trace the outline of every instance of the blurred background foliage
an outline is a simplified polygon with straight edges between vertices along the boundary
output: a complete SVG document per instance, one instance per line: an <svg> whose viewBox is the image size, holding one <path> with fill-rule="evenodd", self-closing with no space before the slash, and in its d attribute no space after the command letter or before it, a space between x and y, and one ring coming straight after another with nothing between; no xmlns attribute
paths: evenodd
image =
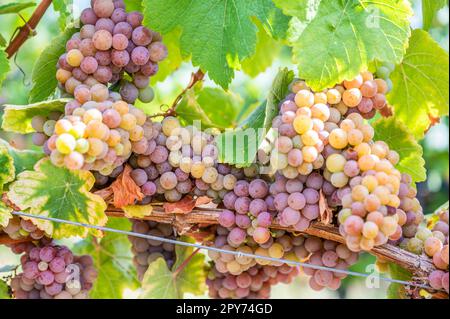
<svg viewBox="0 0 450 319"><path fill-rule="evenodd" d="M28 96L31 86L31 75L34 63L46 46L61 31L60 26L70 22L63 19L55 9L60 1L54 1L54 5L48 10L36 29L36 34L25 42L11 63L11 70L0 88L0 118L4 104L27 104ZM417 185L419 199L426 213L431 213L448 199L449 187L449 119L446 117L441 119L440 123L432 127L421 144L424 149L427 172L427 180ZM237 72L229 90L239 96L242 102L241 109L237 110L237 119L241 118L264 100L279 67L286 67L295 70L291 60L291 49L271 39L272 43L262 44L260 48L263 54L274 56L261 66L266 70L253 69L250 61L242 66L243 71ZM340 289L335 292L327 290L319 292L312 291L306 283L306 277L300 276L292 285L280 284L272 289L272 298L385 298L387 283L380 282L379 288L368 289L364 278L348 277ZM191 73L197 71L189 62L183 62L178 69L163 80L153 85L157 97L152 103L137 105L149 114L156 113L171 103L189 82ZM429 31L435 40L447 51L449 50L449 8L446 6L437 13ZM23 19L28 20L35 8L31 7L21 12L21 16L14 14L2 15L0 19L0 34L8 42L23 24ZM32 144L29 138L0 132L0 137L7 139L18 148L30 148ZM367 254L351 270L359 272L373 272L374 257ZM421 0L411 0L415 14L411 22L412 28L422 28ZM0 265L14 264L17 260L16 256L10 254L8 248L0 246ZM209 87L218 87L206 77L203 85ZM135 293L127 290L124 297L134 297ZM8 0L0 0L0 4L8 3ZM17 0L14 2L30 2L25 0ZM81 6L88 0L80 0Z"/></svg>

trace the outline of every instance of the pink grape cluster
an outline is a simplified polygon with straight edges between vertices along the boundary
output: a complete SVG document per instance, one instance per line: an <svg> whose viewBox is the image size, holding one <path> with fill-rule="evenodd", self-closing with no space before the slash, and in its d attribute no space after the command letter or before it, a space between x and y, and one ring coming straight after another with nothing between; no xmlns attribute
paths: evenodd
<svg viewBox="0 0 450 319"><path fill-rule="evenodd" d="M437 269L429 274L428 281L431 287L439 290L444 289L448 294L449 290L449 213L448 209L445 209L436 213L435 217L437 220L430 222L428 228L426 225L422 224L417 227L413 237L405 238L400 242L400 246L409 251L419 255L424 254L430 258Z"/></svg>
<svg viewBox="0 0 450 319"><path fill-rule="evenodd" d="M64 166L72 170L82 169L87 170L99 171L106 175L112 173L114 169L126 162L132 153L147 153L149 143L146 138L145 128L151 125L144 112L121 100L119 95L111 92L101 83L90 88L81 84L75 91L75 99L66 104L65 116L56 122L53 135L44 143L44 150L49 154L53 164L57 166Z"/></svg>
<svg viewBox="0 0 450 319"><path fill-rule="evenodd" d="M90 291L97 276L97 271L94 267L92 258L86 255L82 256L75 256L66 246L58 246L51 244L47 244L40 247L29 245L24 255L21 256L21 264L24 271L11 279L11 286L15 299L87 299Z"/></svg>
<svg viewBox="0 0 450 319"><path fill-rule="evenodd" d="M123 78L125 71L133 80L122 84L120 92L124 101L132 104L138 98L144 102L150 102L153 98L153 91L149 84L149 78L158 72L158 63L167 58L167 49L163 43L160 35L142 25L143 17L141 13L137 12L126 13L124 1L100 0L91 1L91 8L87 8L82 11L80 19L83 25L79 32L75 33L66 44L66 52L59 58L56 77L62 88L69 94L74 94L76 88L83 84L89 87L99 84L115 83Z"/></svg>
<svg viewBox="0 0 450 319"><path fill-rule="evenodd" d="M10 219L5 227L0 226L0 235L2 232L8 235L11 239L18 240L22 239L29 238L36 241L40 240L45 237L45 232L38 228L34 223L29 220L26 220L16 216L15 216Z"/></svg>
<svg viewBox="0 0 450 319"><path fill-rule="evenodd" d="M276 136L272 137L272 143L265 141L258 153L258 159L261 164L269 166L273 172L280 171L286 178L294 178L299 175L309 175L313 170L322 168L324 164L324 157L328 145L334 148L342 149L339 138L336 144L336 133L332 132L339 127L342 119L353 113L360 114L361 118L368 119L372 118L376 111L387 107L385 95L388 89L386 82L382 79L374 79L373 74L369 72L363 72L354 79L340 84L334 87L321 92L313 92L304 81L296 80L290 85L291 92L281 103L279 113L273 120L272 127L277 129ZM347 144L357 143L361 137L360 132L352 131L349 135ZM372 138L370 125L365 125L362 131L364 140L368 141Z"/></svg>
<svg viewBox="0 0 450 319"><path fill-rule="evenodd" d="M352 265L356 263L358 259L358 254L349 250L344 244L339 244L333 241L325 240L315 237L308 237L305 241L303 255L308 258L308 263L317 266L323 266L340 270L347 270ZM336 290L340 287L342 279L346 278L346 273L340 273L327 270L304 267L303 270L306 275L311 276L309 282L310 287L314 290L319 291L325 288Z"/></svg>
<svg viewBox="0 0 450 319"><path fill-rule="evenodd" d="M295 179L288 179L280 175L276 175L274 183L270 185L270 192L273 197L273 204L277 214L276 219L282 227L291 227L296 231L303 231L307 229L312 221L319 219L320 215L319 202L320 194L319 192L323 186L324 180L322 176L317 172L313 172L308 176L301 175Z"/></svg>
<svg viewBox="0 0 450 319"><path fill-rule="evenodd" d="M170 202L179 201L185 194L192 194L198 196L208 196L216 201L220 201L229 190L233 188L237 180L245 176L253 176L255 171L250 169L240 170L217 162L218 151L216 146L213 142L213 135L200 131L193 127L182 128L177 118L167 116L161 123L152 121L148 117L144 133L147 140L142 145L146 150L133 148L133 153L127 163L133 168L131 177L140 188L145 197L141 204L149 203L154 198L162 198ZM96 174L97 186L104 186L110 181L110 177L115 178L121 173L124 167L118 167L109 175Z"/></svg>
<svg viewBox="0 0 450 319"><path fill-rule="evenodd" d="M256 265L238 275L233 275L228 273L224 274L220 272L215 268L210 271L206 282L209 288L209 297L219 299L266 299L270 298L271 286L275 285L279 283L289 284L299 273L298 268L289 266L285 264L280 267Z"/></svg>
<svg viewBox="0 0 450 319"><path fill-rule="evenodd" d="M433 262L437 269L429 275L428 279L431 286L436 289L444 289L449 294L449 211L447 209L438 213L439 220L435 224L432 229L432 235L425 240L424 247L425 253L432 258ZM443 236L439 236L440 232Z"/></svg>
<svg viewBox="0 0 450 319"><path fill-rule="evenodd" d="M132 252L134 256L133 263L136 268L139 280L142 280L150 264L159 258L163 258L166 262L169 269L171 269L175 262L175 246L176 245L148 239L129 236L129 239L132 245ZM167 224L158 223L150 221L132 220L132 231L137 233L144 234L171 239L175 239L174 231L171 225Z"/></svg>

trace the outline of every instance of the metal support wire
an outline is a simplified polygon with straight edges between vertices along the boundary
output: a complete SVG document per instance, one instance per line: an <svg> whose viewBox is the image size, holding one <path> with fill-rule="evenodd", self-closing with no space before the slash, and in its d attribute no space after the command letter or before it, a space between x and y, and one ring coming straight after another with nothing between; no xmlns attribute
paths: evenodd
<svg viewBox="0 0 450 319"><path fill-rule="evenodd" d="M220 253L231 254L240 257L246 257L270 261L275 262L279 262L302 267L339 273L359 277L368 278L374 276L370 274L362 273L323 266L314 265L306 263L283 259L268 257L270 256L263 256L235 251L227 250L209 246L175 240L146 234L142 234L129 231L125 231L116 229L78 222L43 216L35 215L22 212L13 211L12 214L29 218L38 219L67 224L99 230L106 232L111 232L136 237L158 241L177 245L202 249ZM375 278L386 282L427 289L434 289L427 285L400 280L379 276Z"/></svg>

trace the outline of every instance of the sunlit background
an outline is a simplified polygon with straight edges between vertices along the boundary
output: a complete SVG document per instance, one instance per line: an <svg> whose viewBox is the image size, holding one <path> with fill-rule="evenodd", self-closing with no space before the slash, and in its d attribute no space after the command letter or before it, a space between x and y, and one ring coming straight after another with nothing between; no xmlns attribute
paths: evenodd
<svg viewBox="0 0 450 319"><path fill-rule="evenodd" d="M36 35L28 40L22 47L11 64L11 70L0 89L0 117L2 114L3 104L27 104L28 96L31 86L31 76L33 65L40 54L53 38L60 33L57 19L58 15L50 8L36 29ZM427 181L418 185L418 197L426 213L431 213L444 202L448 200L449 184L449 124L448 117L441 118L441 123L431 128L426 137L422 142L427 171ZM293 284L287 285L280 284L272 288L272 298L385 298L387 285L383 282L371 282L367 284L365 278L348 277L338 291L325 290L320 292L315 292L309 288L306 277L300 276ZM288 47L282 46L278 57L272 66L255 78L250 77L242 72L237 72L234 80L230 86L230 90L240 95L243 101L243 114L260 103L266 96L272 81L279 67L286 66L293 70L297 68L292 64L290 51ZM189 82L191 73L197 70L189 63L184 63L181 67L164 81L154 86L156 98L151 104L137 105L150 113L159 111L161 106L165 104L171 104L174 99ZM430 32L445 50L449 50L449 17L448 6L438 12ZM3 15L0 20L0 33L6 39L10 39L14 34L16 29L24 24L22 20L18 15ZM19 148L27 148L32 147L31 139L4 133L0 131L0 137L8 140L15 146ZM366 254L360 258L360 262L350 269L359 272L373 272L374 257ZM19 259L10 253L8 248L0 246L0 267L17 263ZM418 28L422 26L421 1L413 1L416 15L412 19L412 28ZM32 15L33 8L22 11L22 16L26 20ZM136 292L126 291L124 297L131 298L136 296ZM81 10L87 5L88 0L78 1ZM216 86L213 82L206 78L205 86ZM7 0L0 0L0 3L10 2ZM379 288L368 288L373 286Z"/></svg>

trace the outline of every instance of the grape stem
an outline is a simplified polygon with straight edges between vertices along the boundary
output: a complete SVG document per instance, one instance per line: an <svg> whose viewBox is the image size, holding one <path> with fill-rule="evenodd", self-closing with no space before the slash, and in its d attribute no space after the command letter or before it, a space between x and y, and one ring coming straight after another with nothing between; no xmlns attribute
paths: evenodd
<svg viewBox="0 0 450 319"><path fill-rule="evenodd" d="M190 89L198 82L202 81L205 75L201 70L200 68L199 70L191 75L191 79L187 87L176 97L171 106L166 112L151 115L150 118L159 117L176 116L176 109L179 104L183 98L186 92Z"/></svg>
<svg viewBox="0 0 450 319"><path fill-rule="evenodd" d="M185 259L173 273L173 277L176 277L188 264L192 259L200 250L200 248L197 248Z"/></svg>
<svg viewBox="0 0 450 319"><path fill-rule="evenodd" d="M35 29L43 16L51 4L53 0L42 0L41 2L35 10L30 18L20 29L16 36L12 40L9 44L5 51L7 54L8 59L12 57L19 49L29 37L29 36L34 34Z"/></svg>

